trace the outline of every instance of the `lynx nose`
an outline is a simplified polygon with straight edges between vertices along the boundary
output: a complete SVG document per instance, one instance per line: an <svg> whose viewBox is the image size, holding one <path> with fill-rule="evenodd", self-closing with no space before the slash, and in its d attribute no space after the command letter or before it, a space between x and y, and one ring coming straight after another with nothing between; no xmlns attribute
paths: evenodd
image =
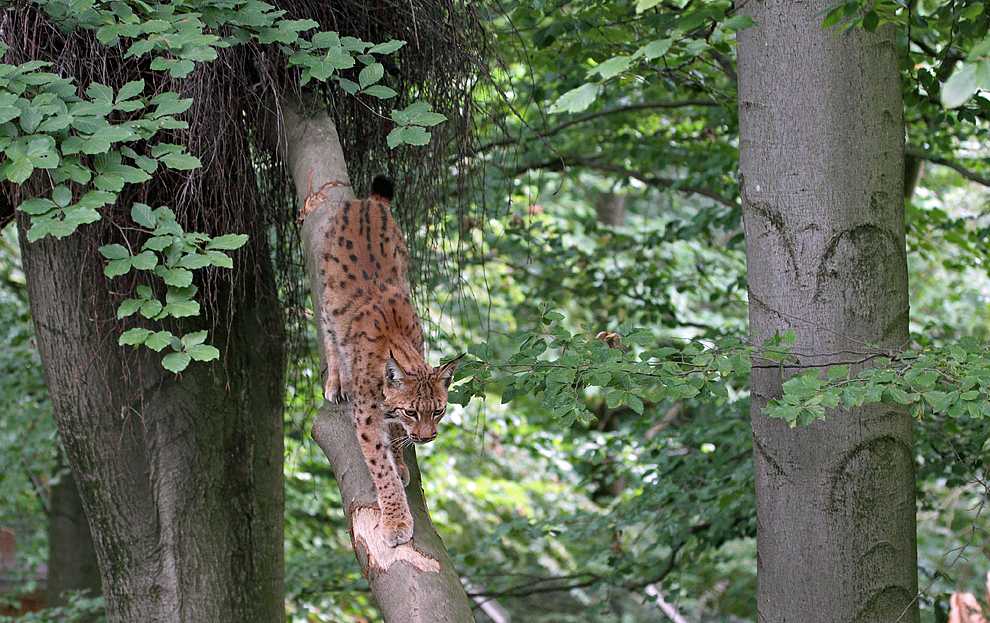
<svg viewBox="0 0 990 623"><path fill-rule="evenodd" d="M410 438L414 443L418 445L422 445L430 442L437 437L437 433L433 433L430 437L422 437L419 435L414 434L410 434Z"/></svg>

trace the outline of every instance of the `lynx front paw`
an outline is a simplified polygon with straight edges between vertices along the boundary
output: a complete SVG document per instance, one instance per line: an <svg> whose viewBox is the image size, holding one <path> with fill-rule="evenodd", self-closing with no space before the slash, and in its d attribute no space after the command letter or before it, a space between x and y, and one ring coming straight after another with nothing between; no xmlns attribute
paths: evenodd
<svg viewBox="0 0 990 623"><path fill-rule="evenodd" d="M402 484L403 488L407 487L410 481L410 474L408 469L405 464L397 461L396 464L396 471L399 478Z"/></svg>
<svg viewBox="0 0 990 623"><path fill-rule="evenodd" d="M329 401L336 404L347 401L347 397L340 383L339 378L330 377L326 383L324 393L324 398Z"/></svg>
<svg viewBox="0 0 990 623"><path fill-rule="evenodd" d="M383 537L386 543L390 547L396 547L411 540L413 533L413 526L411 520L404 520L397 522L391 522L383 518Z"/></svg>

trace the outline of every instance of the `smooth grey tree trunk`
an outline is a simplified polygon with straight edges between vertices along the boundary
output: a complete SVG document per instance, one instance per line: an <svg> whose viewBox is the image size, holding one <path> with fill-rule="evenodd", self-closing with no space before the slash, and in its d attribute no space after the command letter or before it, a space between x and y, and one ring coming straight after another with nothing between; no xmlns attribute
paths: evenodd
<svg viewBox="0 0 990 623"><path fill-rule="evenodd" d="M284 622L282 444L284 377L282 332L278 301L262 294L274 291L272 273L266 257L235 264L236 286L225 285L215 301L220 320L210 337L221 352L221 362L193 363L178 377L160 366L161 355L145 349L118 348L113 306L107 303L107 283L85 229L60 241L50 237L28 244L21 228L21 249L40 354L61 438L90 524L99 561L109 622L269 622Z"/></svg>
<svg viewBox="0 0 990 623"><path fill-rule="evenodd" d="M746 2L742 9L757 25L740 33L738 53L741 188L745 224L751 331L757 344L790 327L799 335L793 348L800 365L783 370L754 360L751 416L755 456L758 537L758 620L769 623L918 622L914 462L911 419L905 407L894 403L827 411L826 420L791 429L781 420L770 420L761 411L770 399L780 395L784 378L803 369L860 361L872 354L902 350L908 343L908 298L904 234L904 159L902 107L893 29L886 25L873 34L855 27L846 35L820 28L829 0Z"/></svg>
<svg viewBox="0 0 990 623"><path fill-rule="evenodd" d="M443 543L432 524L422 491L420 473L412 449L405 451L411 479L406 491L414 522L414 540L394 548L386 547L377 528L378 509L376 489L358 443L349 402L337 405L325 401L314 421L312 435L329 460L339 487L357 557L363 568L386 623L473 623L474 619L470 603ZM313 297L316 326L320 326L323 304L318 294L323 291L319 269L322 253L323 234L330 214L355 196L349 181L343 154L333 120L323 112L302 111L297 103L286 103L283 112L284 144L291 174L295 183L300 207L313 208L303 223L302 237ZM322 352L322 339L319 343L324 372L326 355Z"/></svg>

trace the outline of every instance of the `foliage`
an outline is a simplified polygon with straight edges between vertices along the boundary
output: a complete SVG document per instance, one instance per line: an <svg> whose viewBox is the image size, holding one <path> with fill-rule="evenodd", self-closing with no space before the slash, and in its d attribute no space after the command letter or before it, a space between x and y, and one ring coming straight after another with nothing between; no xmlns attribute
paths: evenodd
<svg viewBox="0 0 990 623"><path fill-rule="evenodd" d="M46 484L56 469L56 430L51 406L45 386L37 350L33 342L34 337L23 274L20 269L14 232L9 229L0 233L0 338L5 346L0 349L0 402L5 406L0 412L0 464L6 467L0 471L0 524L16 530L20 557L30 570L46 561L47 549L45 517L47 494Z"/></svg>
<svg viewBox="0 0 990 623"><path fill-rule="evenodd" d="M84 597L77 594L70 594L68 605L50 608L35 612L27 613L18 617L17 621L25 623L105 623L104 600L102 596L96 597Z"/></svg>

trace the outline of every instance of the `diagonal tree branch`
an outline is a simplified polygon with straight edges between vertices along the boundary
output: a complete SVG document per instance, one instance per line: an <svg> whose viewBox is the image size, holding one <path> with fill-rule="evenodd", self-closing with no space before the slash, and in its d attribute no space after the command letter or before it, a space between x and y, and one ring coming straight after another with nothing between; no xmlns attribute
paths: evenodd
<svg viewBox="0 0 990 623"><path fill-rule="evenodd" d="M647 185L675 190L689 194L697 194L708 198L728 207L733 208L738 206L738 202L728 198L708 188L685 184L676 179L658 176L652 176L624 166L579 156L562 156L564 157L537 162L526 163L519 165L508 173L515 175L520 175L532 170L562 171L568 166L578 166L592 169L638 180Z"/></svg>
<svg viewBox="0 0 990 623"><path fill-rule="evenodd" d="M380 514L375 487L359 447L353 424L352 407L348 402L337 406L326 401L315 419L311 434L330 461L340 490L355 550L386 623L475 623L470 603L446 549L429 518L414 453L405 451L411 479L406 492L414 519L414 536L412 541L393 548L386 546L382 538L378 520ZM354 197L335 125L325 111L310 103L309 113L297 101L285 101L282 110L282 141L301 207L312 208L304 220L301 235L313 293L323 292L319 284L323 233L332 212ZM313 307L319 324L324 303L315 293ZM326 360L321 347L321 361Z"/></svg>

